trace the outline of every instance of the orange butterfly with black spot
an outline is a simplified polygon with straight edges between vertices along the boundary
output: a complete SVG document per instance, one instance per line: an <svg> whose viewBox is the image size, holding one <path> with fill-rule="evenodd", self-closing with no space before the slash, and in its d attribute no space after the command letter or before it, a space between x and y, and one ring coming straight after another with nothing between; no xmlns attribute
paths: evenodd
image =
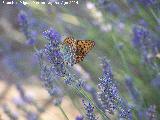
<svg viewBox="0 0 160 120"><path fill-rule="evenodd" d="M74 63L72 63L73 65L82 61L83 61L84 58L89 51L95 46L95 42L90 40L76 40L72 37L68 37L64 39L63 44L64 44L70 47L74 53L74 60L72 62Z"/></svg>

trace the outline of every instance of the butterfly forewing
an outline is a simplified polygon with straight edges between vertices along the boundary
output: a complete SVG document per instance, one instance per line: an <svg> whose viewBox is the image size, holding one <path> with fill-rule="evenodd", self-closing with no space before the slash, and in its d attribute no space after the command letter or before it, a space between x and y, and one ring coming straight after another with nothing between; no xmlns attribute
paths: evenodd
<svg viewBox="0 0 160 120"><path fill-rule="evenodd" d="M76 46L75 42L76 42L73 37L69 37L65 38L65 39L63 43L64 44L69 46L73 48L76 48L75 44Z"/></svg>
<svg viewBox="0 0 160 120"><path fill-rule="evenodd" d="M78 62L83 61L84 58L89 51L93 48L95 44L94 41L88 40L77 40L76 43L76 63L80 63Z"/></svg>
<svg viewBox="0 0 160 120"><path fill-rule="evenodd" d="M79 52L85 54L86 54L94 47L95 43L94 41L88 40L77 40L76 43L77 52Z"/></svg>

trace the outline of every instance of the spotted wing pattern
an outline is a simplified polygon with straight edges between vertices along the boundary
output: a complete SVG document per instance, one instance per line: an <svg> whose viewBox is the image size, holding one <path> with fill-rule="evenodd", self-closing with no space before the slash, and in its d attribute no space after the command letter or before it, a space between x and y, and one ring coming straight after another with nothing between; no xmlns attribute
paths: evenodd
<svg viewBox="0 0 160 120"><path fill-rule="evenodd" d="M76 63L80 63L78 62L83 61L84 58L89 51L94 47L95 43L94 41L88 40L77 40L76 43Z"/></svg>
<svg viewBox="0 0 160 120"><path fill-rule="evenodd" d="M75 42L76 42L73 37L67 37L67 39L66 37L63 43L63 44L67 45L73 49L76 49L76 45Z"/></svg>
<svg viewBox="0 0 160 120"><path fill-rule="evenodd" d="M94 47L95 43L94 41L88 40L74 40L74 38L72 37L68 37L64 40L63 44L68 45L70 47L70 51L74 52L72 54L72 56L74 56L72 61L72 65L73 65L80 62L81 60L82 62L84 58L89 51Z"/></svg>

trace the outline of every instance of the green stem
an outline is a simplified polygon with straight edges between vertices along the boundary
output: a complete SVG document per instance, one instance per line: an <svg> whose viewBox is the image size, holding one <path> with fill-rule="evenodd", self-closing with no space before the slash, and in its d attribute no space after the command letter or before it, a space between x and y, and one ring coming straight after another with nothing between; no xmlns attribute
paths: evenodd
<svg viewBox="0 0 160 120"><path fill-rule="evenodd" d="M75 87L74 88L77 92L81 92L79 93L86 98L91 104L95 106L95 107L99 112L102 116L104 120L106 120L106 118L109 120L111 119L100 109L96 106L90 97L90 96L87 95L83 89L80 90Z"/></svg>
<svg viewBox="0 0 160 120"><path fill-rule="evenodd" d="M150 10L150 11L152 15L156 21L158 23L159 23L158 18L154 11L151 9Z"/></svg>
<svg viewBox="0 0 160 120"><path fill-rule="evenodd" d="M38 49L37 48L34 44L33 48L37 53Z"/></svg>
<svg viewBox="0 0 160 120"><path fill-rule="evenodd" d="M68 116L66 114L61 106L59 105L58 107L66 119L67 120L69 120Z"/></svg>
<svg viewBox="0 0 160 120"><path fill-rule="evenodd" d="M130 74L130 72L128 71L130 71L126 61L125 58L125 57L121 50L120 50L116 47L117 50L120 56L123 63L123 65L125 69L126 72ZM112 40L113 38L114 45L116 45L116 41L117 43L115 36L112 35Z"/></svg>
<svg viewBox="0 0 160 120"><path fill-rule="evenodd" d="M85 90L83 90L79 92L83 93L84 97L85 95L86 97L96 108L100 113L102 116L104 120L107 120L105 118L109 119L108 115L107 117L106 115L103 111L96 106L92 100L84 91Z"/></svg>

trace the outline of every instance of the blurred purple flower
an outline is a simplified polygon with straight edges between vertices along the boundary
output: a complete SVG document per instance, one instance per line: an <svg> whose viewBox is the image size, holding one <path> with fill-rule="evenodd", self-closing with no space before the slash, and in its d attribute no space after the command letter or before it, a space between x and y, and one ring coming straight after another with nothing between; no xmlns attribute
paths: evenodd
<svg viewBox="0 0 160 120"><path fill-rule="evenodd" d="M147 27L148 25L148 23L143 19L141 19L137 22L142 26Z"/></svg>
<svg viewBox="0 0 160 120"><path fill-rule="evenodd" d="M151 85L154 87L159 89L160 87L160 74L159 74L151 81Z"/></svg>
<svg viewBox="0 0 160 120"><path fill-rule="evenodd" d="M27 111L26 119L29 120L38 120L38 114L34 112Z"/></svg>
<svg viewBox="0 0 160 120"><path fill-rule="evenodd" d="M157 0L138 0L139 2L145 6L150 6L156 4Z"/></svg>
<svg viewBox="0 0 160 120"><path fill-rule="evenodd" d="M62 98L57 98L53 100L53 103L55 106L59 106L62 102Z"/></svg>
<svg viewBox="0 0 160 120"><path fill-rule="evenodd" d="M102 58L102 66L103 70L102 77L101 76L100 81L98 85L99 90L98 94L99 100L102 105L102 106L105 111L111 113L109 114L114 114L115 110L118 110L119 111L119 115L121 118L132 119L132 115L130 107L128 106L126 101L124 101L120 95L117 87L113 79L113 76L111 68L107 60L105 59L107 58Z"/></svg>
<svg viewBox="0 0 160 120"><path fill-rule="evenodd" d="M26 40L26 44L29 45L33 46L34 44L35 46L37 35L38 37L38 33L37 32L32 30L30 33L30 34L32 37L30 39Z"/></svg>
<svg viewBox="0 0 160 120"><path fill-rule="evenodd" d="M139 97L140 97L138 92L135 87L133 83L133 79L129 76L125 76L125 83L128 90L130 92L131 96L135 103L138 101L139 101Z"/></svg>
<svg viewBox="0 0 160 120"><path fill-rule="evenodd" d="M106 8L109 3L110 3L109 0L98 0L98 3L101 8Z"/></svg>
<svg viewBox="0 0 160 120"><path fill-rule="evenodd" d="M21 30L24 34L27 40L27 42L26 40L27 45L32 45L30 46L34 45L37 37L37 34L35 34L35 31L33 31L32 25L29 20L29 17L28 17L26 12L24 11L20 11L20 13L18 15L18 20L20 27Z"/></svg>
<svg viewBox="0 0 160 120"><path fill-rule="evenodd" d="M29 35L29 30L28 26L29 28L28 17L26 13L27 12L21 11L20 12L18 15L18 21L21 28L20 28L22 32L23 32L27 39L28 39Z"/></svg>
<svg viewBox="0 0 160 120"><path fill-rule="evenodd" d="M27 96L25 91L21 84L17 84L16 87L19 92L20 95L24 102L28 103L32 103L33 101L32 97Z"/></svg>
<svg viewBox="0 0 160 120"><path fill-rule="evenodd" d="M134 35L132 41L132 42L135 48L136 47L140 47L142 45L143 41L144 40L148 38L149 36L149 31L148 30L143 28L144 27L134 27L133 29L133 33Z"/></svg>
<svg viewBox="0 0 160 120"><path fill-rule="evenodd" d="M138 48L138 52L141 54L142 60L141 58L142 62L145 62L149 64L150 65L152 65L152 60L151 53L152 55L156 47L155 42L155 40L152 41L153 37L152 39L151 34L149 30L141 26L137 27L139 26L137 26L133 28L133 33L134 35L132 41L134 48L135 46L137 50Z"/></svg>
<svg viewBox="0 0 160 120"><path fill-rule="evenodd" d="M94 107L90 104L92 103L86 102L83 100L82 100L86 113L86 119L89 120L97 120L96 116L94 112Z"/></svg>
<svg viewBox="0 0 160 120"><path fill-rule="evenodd" d="M86 83L85 85L84 83L84 88L87 92L92 93L94 93L96 91L90 84Z"/></svg>
<svg viewBox="0 0 160 120"><path fill-rule="evenodd" d="M41 76L40 76L43 83L43 85L47 90L51 96L54 95L55 95L54 84L54 77L53 79L51 75L53 74L51 74L52 72L50 68L51 67L45 66L41 66Z"/></svg>
<svg viewBox="0 0 160 120"><path fill-rule="evenodd" d="M3 62L3 63L8 70L8 72L10 72L12 74L16 75L16 77L22 78L27 77L27 72L25 70L24 66L23 66L20 64L18 63L25 57L22 57L22 54L19 53L10 55L4 57Z"/></svg>
<svg viewBox="0 0 160 120"><path fill-rule="evenodd" d="M18 120L18 113L15 113L10 110L8 105L4 104L3 103L2 108L4 112L10 119L11 120Z"/></svg>
<svg viewBox="0 0 160 120"><path fill-rule="evenodd" d="M155 105L150 105L148 109L146 111L146 119L149 120L158 120L157 116L156 107Z"/></svg>
<svg viewBox="0 0 160 120"><path fill-rule="evenodd" d="M108 3L107 10L113 14L117 14L121 11L119 6L116 4L112 2L109 4Z"/></svg>
<svg viewBox="0 0 160 120"><path fill-rule="evenodd" d="M75 120L83 120L85 118L82 116L77 116Z"/></svg>
<svg viewBox="0 0 160 120"><path fill-rule="evenodd" d="M35 44L35 40L33 39L28 39L26 42L27 45L29 45L33 46Z"/></svg>
<svg viewBox="0 0 160 120"><path fill-rule="evenodd" d="M24 101L21 97L20 97L14 97L12 101L13 101L13 103L17 106L23 106L27 103L25 102Z"/></svg>
<svg viewBox="0 0 160 120"><path fill-rule="evenodd" d="M18 15L18 21L20 25L26 25L27 27L28 23L28 20L27 15L24 11L20 11L20 13Z"/></svg>
<svg viewBox="0 0 160 120"><path fill-rule="evenodd" d="M52 95L56 97L64 95L63 94L62 89L61 89L57 86L56 86L52 89L51 94Z"/></svg>

